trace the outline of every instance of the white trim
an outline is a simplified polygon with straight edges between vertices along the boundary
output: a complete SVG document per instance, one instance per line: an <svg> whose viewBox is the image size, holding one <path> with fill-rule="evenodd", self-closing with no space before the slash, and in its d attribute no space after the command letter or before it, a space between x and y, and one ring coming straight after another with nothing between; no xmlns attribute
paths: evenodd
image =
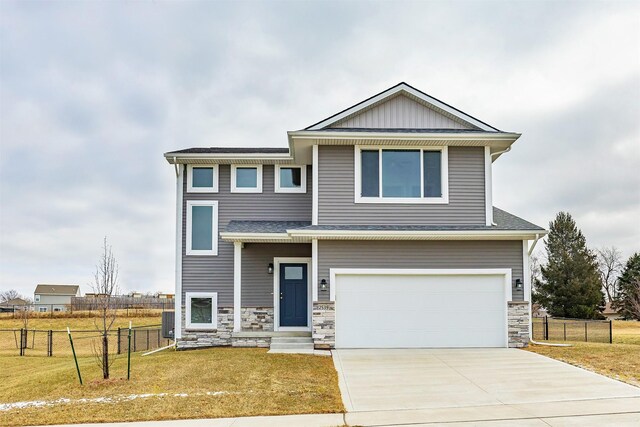
<svg viewBox="0 0 640 427"><path fill-rule="evenodd" d="M522 241L523 249L523 283L524 281L523 298L524 300L529 302L528 306L529 318L529 337L530 341L533 340L532 327L532 288L530 266L530 256L528 250L528 243L527 239Z"/></svg>
<svg viewBox="0 0 640 427"><path fill-rule="evenodd" d="M311 242L312 252L312 266L311 270L312 278L311 276L312 290L312 302L318 301L318 240L314 238Z"/></svg>
<svg viewBox="0 0 640 427"><path fill-rule="evenodd" d="M291 243L293 242L292 238L286 233L250 233L236 232L238 233L230 232L220 232L220 238L225 241L259 242L268 242Z"/></svg>
<svg viewBox="0 0 640 427"><path fill-rule="evenodd" d="M273 261L274 265L274 284L273 282L274 290L273 294L274 298L274 331L312 331L312 318L313 302L311 284L312 258L300 257L274 257ZM307 327L282 327L279 325L280 319L280 279L280 264L284 263L307 263L307 276L308 288L307 292L308 306L308 312Z"/></svg>
<svg viewBox="0 0 640 427"><path fill-rule="evenodd" d="M186 292L185 297L185 310L186 330L216 330L217 328L218 307L217 298L217 292ZM212 323L204 324L206 323L191 323L191 298L211 298L212 302Z"/></svg>
<svg viewBox="0 0 640 427"><path fill-rule="evenodd" d="M251 164L243 165L232 164L231 167L231 181L230 192L235 193L262 193L262 189L263 171L262 164ZM257 186L252 188L244 187L237 188L236 183L236 170L239 168L256 168L257 179L256 180Z"/></svg>
<svg viewBox="0 0 640 427"><path fill-rule="evenodd" d="M476 119L452 107L445 104L438 100L411 87L404 83L400 84L385 91L338 114L331 117L308 128L308 130L319 130L338 122L344 118L358 113L360 111L387 98L389 98L399 92L405 92L469 124L483 130L488 131L495 132L496 129L483 123Z"/></svg>
<svg viewBox="0 0 640 427"><path fill-rule="evenodd" d="M176 153L168 152L163 155L170 163L179 159L189 159L193 158L214 160L219 159L231 160L235 159L250 160L274 160L289 161L293 160L292 156L287 153Z"/></svg>
<svg viewBox="0 0 640 427"><path fill-rule="evenodd" d="M316 239L353 240L506 240L520 240L533 238L537 235L547 234L538 230L450 230L446 231L442 230L427 230L423 231L409 230L319 230L293 229L286 232L294 239L301 238Z"/></svg>
<svg viewBox="0 0 640 427"><path fill-rule="evenodd" d="M214 164L210 165L198 165L189 164L187 167L187 193L217 193L219 189L219 166ZM213 178L213 187L193 187L193 167L200 168L212 168Z"/></svg>
<svg viewBox="0 0 640 427"><path fill-rule="evenodd" d="M274 174L274 193L307 193L307 169L306 165L275 165ZM280 176L280 170L283 168L299 168L301 171L301 185L299 188L295 188L281 187Z"/></svg>
<svg viewBox="0 0 640 427"><path fill-rule="evenodd" d="M319 197L318 193L319 185L318 179L319 173L319 147L315 143L312 147L312 213L312 225L318 225L319 207L318 203L319 201Z"/></svg>
<svg viewBox="0 0 640 427"><path fill-rule="evenodd" d="M218 252L218 201L208 200L189 200L187 203L187 222L186 226L187 230L186 241L186 255L191 256L217 256ZM192 206L212 206L212 250L192 250Z"/></svg>
<svg viewBox="0 0 640 427"><path fill-rule="evenodd" d="M484 158L485 176L485 203L486 225L490 227L493 223L492 184L492 171L491 150L489 146L485 146L484 150L485 154Z"/></svg>
<svg viewBox="0 0 640 427"><path fill-rule="evenodd" d="M504 305L504 311L505 315L504 320L505 348L509 343L508 328L508 303L512 298L512 268L466 269L397 269L383 268L379 269L375 268L330 268L329 272L330 276L330 300L335 302L336 286L336 275L436 275L504 275L505 298ZM338 332L338 325L336 321L335 330L336 336Z"/></svg>
<svg viewBox="0 0 640 427"><path fill-rule="evenodd" d="M354 203L391 204L449 204L448 150L448 146L427 147L400 147L378 146L368 146L354 145ZM382 192L382 150L420 150L420 197L412 198L388 197L383 197ZM379 150L379 197L361 197L361 150ZM424 182L423 178L424 168L424 151L441 151L441 197L424 197Z"/></svg>
<svg viewBox="0 0 640 427"><path fill-rule="evenodd" d="M176 218L175 269L175 303L174 308L175 312L174 335L176 340L182 338L182 258L183 206L183 184L184 168L180 164L177 169L176 186Z"/></svg>
<svg viewBox="0 0 640 427"><path fill-rule="evenodd" d="M241 332L241 279L242 261L241 257L243 244L240 242L234 242L234 256L233 260L234 264L233 287L233 292L234 308L233 317L234 321L233 326L233 332Z"/></svg>

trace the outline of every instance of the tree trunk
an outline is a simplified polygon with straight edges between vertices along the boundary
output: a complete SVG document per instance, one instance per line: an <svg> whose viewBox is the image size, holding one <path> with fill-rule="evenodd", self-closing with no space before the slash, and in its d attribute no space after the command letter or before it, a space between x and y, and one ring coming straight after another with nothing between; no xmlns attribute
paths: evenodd
<svg viewBox="0 0 640 427"><path fill-rule="evenodd" d="M105 332L102 339L103 343L103 355L102 359L103 377L105 379L109 379L109 363L108 359L109 355L108 350L108 336Z"/></svg>

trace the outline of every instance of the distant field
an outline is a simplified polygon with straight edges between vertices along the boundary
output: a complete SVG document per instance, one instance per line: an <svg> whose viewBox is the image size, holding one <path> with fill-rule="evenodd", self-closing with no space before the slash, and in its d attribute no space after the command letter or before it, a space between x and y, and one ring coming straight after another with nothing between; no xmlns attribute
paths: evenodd
<svg viewBox="0 0 640 427"><path fill-rule="evenodd" d="M613 322L613 342L623 344L633 344L640 345L640 321L621 321L617 320Z"/></svg>

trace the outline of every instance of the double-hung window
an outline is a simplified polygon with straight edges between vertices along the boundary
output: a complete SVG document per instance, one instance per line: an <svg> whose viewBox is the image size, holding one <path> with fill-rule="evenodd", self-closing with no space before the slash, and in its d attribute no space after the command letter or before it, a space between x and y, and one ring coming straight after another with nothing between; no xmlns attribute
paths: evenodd
<svg viewBox="0 0 640 427"><path fill-rule="evenodd" d="M448 203L448 154L447 147L407 148L400 148L356 147L355 167L356 175L355 201L359 203Z"/></svg>
<svg viewBox="0 0 640 427"><path fill-rule="evenodd" d="M301 166L275 165L275 192L280 193L306 193L306 166Z"/></svg>
<svg viewBox="0 0 640 427"><path fill-rule="evenodd" d="M213 292L186 292L186 311L185 315L186 319L186 328L193 330L212 330L217 328L217 293Z"/></svg>
<svg viewBox="0 0 640 427"><path fill-rule="evenodd" d="M187 203L187 230L186 241L187 245L186 250L186 255L217 255L218 239L218 201L213 201L189 200Z"/></svg>
<svg viewBox="0 0 640 427"><path fill-rule="evenodd" d="M218 193L218 165L212 165L202 166L194 165L187 165L187 192L194 193Z"/></svg>
<svg viewBox="0 0 640 427"><path fill-rule="evenodd" d="M244 166L246 165L232 165L231 170L231 192L256 193L262 193L262 165Z"/></svg>

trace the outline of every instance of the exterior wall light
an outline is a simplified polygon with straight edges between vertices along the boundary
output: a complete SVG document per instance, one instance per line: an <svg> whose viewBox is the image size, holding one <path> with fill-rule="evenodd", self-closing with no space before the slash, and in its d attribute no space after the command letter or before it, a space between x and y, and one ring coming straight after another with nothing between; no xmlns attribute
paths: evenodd
<svg viewBox="0 0 640 427"><path fill-rule="evenodd" d="M320 286L320 290L323 291L327 291L327 283L326 279L321 279Z"/></svg>
<svg viewBox="0 0 640 427"><path fill-rule="evenodd" d="M274 265L273 263L269 263L268 266L268 274L273 274L274 269Z"/></svg>
<svg viewBox="0 0 640 427"><path fill-rule="evenodd" d="M515 285L516 289L522 289L523 287L523 283L521 279L516 279L515 281Z"/></svg>

